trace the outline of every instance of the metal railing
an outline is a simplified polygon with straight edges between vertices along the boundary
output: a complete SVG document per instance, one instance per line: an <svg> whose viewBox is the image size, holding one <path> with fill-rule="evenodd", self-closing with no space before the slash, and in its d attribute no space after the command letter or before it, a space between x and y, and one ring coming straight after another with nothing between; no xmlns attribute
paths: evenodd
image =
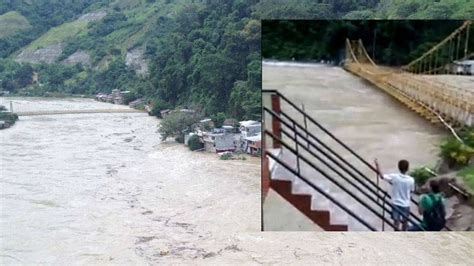
<svg viewBox="0 0 474 266"><path fill-rule="evenodd" d="M305 136L305 133L312 137L312 133L308 132L301 133L297 131L295 125L298 123L291 119L291 124L285 121L274 112L264 106L264 111L279 121L294 132L295 138L286 130L281 128L281 132L290 139L295 142L295 149L293 149L287 144L270 132L266 131L266 135L270 135L272 139L277 141L293 154L297 157L296 172L298 177L301 175L299 159L303 159L302 160L320 173L322 171L315 169L317 168L314 163L310 162L307 158L302 156L298 148L300 146L305 151L315 158L325 166L335 173L350 185L355 188L372 202L382 209L382 215L378 212L359 197L345 187L340 183L326 173L324 175L327 179L353 198L362 205L382 220L382 228L384 228L386 222L388 224L393 228L395 228L391 221L385 217L385 211L389 212L391 211L388 207L393 208L391 202L387 200L387 194L383 195L381 203L379 200L380 198L365 192L364 188L370 189L368 190L376 194L376 191L366 186L357 176L350 172L348 172L346 168L336 161L326 152L318 147ZM300 142L301 139L305 141L309 146L315 149L343 170L356 181L360 181L358 185L338 170L324 159ZM404 218L413 223L419 222L419 220L415 221L412 217L405 216ZM282 111L279 113L287 117L289 117Z"/></svg>
<svg viewBox="0 0 474 266"><path fill-rule="evenodd" d="M290 139L295 143L295 149L288 149L289 145L285 143L277 136L265 130L265 135L271 136L273 141L277 141L297 156L297 165L296 176L301 177L299 162L300 158L317 171L316 166L306 158L300 155L300 148L301 148L322 163L369 199L382 209L382 215L365 202L361 202L360 198L349 192L339 184L332 178L328 178L327 172L324 176L335 184L382 220L382 229L385 229L385 223L389 224L393 229L394 226L391 221L385 218L385 212L393 208L389 194L337 153L308 130L293 119L285 112L278 110L278 113L264 107L264 113L270 114L272 118L278 120L279 123L292 130L292 134L280 128L280 132ZM270 93L276 95L287 103L304 116L305 122L308 120L319 128L364 164L372 171L377 174L377 170L370 164L321 125L292 102L276 90L263 90L263 93ZM411 211L408 217L404 217L410 222L415 225L420 223L421 219L413 213ZM314 149L326 158L332 163L356 181L356 183L339 171L326 160L317 155L310 147ZM415 200L411 199L413 203L418 204ZM301 139L307 143L301 143ZM319 148L315 143L321 146Z"/></svg>

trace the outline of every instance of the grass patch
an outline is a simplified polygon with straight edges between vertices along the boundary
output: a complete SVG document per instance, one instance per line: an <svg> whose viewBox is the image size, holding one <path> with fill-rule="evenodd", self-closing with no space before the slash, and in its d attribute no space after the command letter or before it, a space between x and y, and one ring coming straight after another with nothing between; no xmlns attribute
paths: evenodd
<svg viewBox="0 0 474 266"><path fill-rule="evenodd" d="M38 49L46 47L53 44L64 43L73 38L77 36L84 31L86 31L88 22L86 21L74 21L72 22L66 23L59 26L51 29L46 33L27 46L26 50L30 51L34 51Z"/></svg>
<svg viewBox="0 0 474 266"><path fill-rule="evenodd" d="M19 13L15 11L13 11L0 15L0 38L8 37L9 36L24 30L31 28L31 26L28 20L23 16Z"/></svg>
<svg viewBox="0 0 474 266"><path fill-rule="evenodd" d="M470 166L465 168L458 173L459 176L463 178L463 180L466 185L470 190L471 193L474 193L474 166Z"/></svg>

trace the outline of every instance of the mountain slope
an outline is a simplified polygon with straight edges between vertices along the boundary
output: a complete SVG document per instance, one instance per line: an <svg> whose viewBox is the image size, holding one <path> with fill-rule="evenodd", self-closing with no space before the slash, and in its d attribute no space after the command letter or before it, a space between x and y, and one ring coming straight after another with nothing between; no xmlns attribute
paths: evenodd
<svg viewBox="0 0 474 266"><path fill-rule="evenodd" d="M31 28L31 26L28 20L18 12L14 11L10 11L2 15L0 15L0 38L4 38L12 35L18 32Z"/></svg>
<svg viewBox="0 0 474 266"><path fill-rule="evenodd" d="M144 97L152 101L157 110L182 106L197 109L209 114L224 112L236 118L251 118L258 119L260 115L260 90L259 22L251 17L251 7L258 1L220 1L119 0L115 1L103 1L99 4L88 6L63 23L49 27L43 34L28 44L10 53L8 63L4 62L6 71L0 74L1 86L5 89L18 92L23 87L12 76L24 76L31 72L38 72L39 82L38 86L32 83L20 91L33 95L55 92L90 94L118 89L129 90L137 97ZM23 63L31 63L31 69L27 69L22 65L18 65L10 59ZM83 19L99 13L104 14L92 20Z"/></svg>
<svg viewBox="0 0 474 266"><path fill-rule="evenodd" d="M92 94L119 89L132 91L132 98L143 97L152 103L157 114L160 109L183 107L198 109L207 114L225 112L229 116L241 119L260 119L260 18L339 18L343 17L372 18L425 17L429 15L425 9L435 9L431 14L442 15L438 10L443 10L451 16L463 17L472 14L472 1L440 0L431 5L428 0L295 0L291 1L273 0L94 0L73 1L53 0L8 0L0 2L0 16L15 16L19 22L22 15L32 27L28 27L23 19L23 26L10 28L9 33L0 38L0 75L0 90L31 95L42 95L58 93ZM39 81L33 82L33 72Z"/></svg>

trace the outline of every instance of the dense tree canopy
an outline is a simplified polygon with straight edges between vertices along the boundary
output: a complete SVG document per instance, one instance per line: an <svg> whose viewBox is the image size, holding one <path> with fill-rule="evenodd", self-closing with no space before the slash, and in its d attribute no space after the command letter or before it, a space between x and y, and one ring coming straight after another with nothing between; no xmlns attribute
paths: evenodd
<svg viewBox="0 0 474 266"><path fill-rule="evenodd" d="M190 107L210 115L222 112L239 119L260 119L260 22L251 16L252 8L258 1L229 0L225 1L184 1L180 4L163 1L152 1L156 7L167 7L175 12L172 16L159 13L144 20L136 16L151 8L149 1L142 4L144 11L127 16L127 7L115 5L112 9L107 9L107 16L99 22L89 24L86 32L70 40L65 40L63 52L57 62L61 61L79 50L89 52L94 68L64 66L58 64L33 66L39 74L42 89L37 91L62 91L70 93L91 94L119 89L132 90L137 96L143 96L151 100L157 108ZM124 64L124 53L135 48L144 48L146 58L150 65L149 76L139 76ZM129 32L128 37L138 39L131 45L122 47L123 40L114 36L123 32ZM144 23L149 30L141 36L135 33L143 29ZM22 87L15 85L15 90ZM83 8L89 6L84 3Z"/></svg>
<svg viewBox="0 0 474 266"><path fill-rule="evenodd" d="M380 64L397 65L403 65L416 58L440 41L446 37L463 23L463 21L443 21L439 20L423 21L418 20L408 21L385 20L381 21L364 21L356 20L353 21L265 21L262 26L262 53L264 58L286 60L332 60L337 61L342 60L345 55L344 51L346 38L354 40L361 39L370 55ZM472 28L470 34L474 33Z"/></svg>
<svg viewBox="0 0 474 266"><path fill-rule="evenodd" d="M158 114L161 109L184 107L196 109L210 116L219 113L238 119L260 119L261 96L260 19L303 18L350 18L357 19L380 18L444 18L449 17L464 18L474 16L473 0L401 0L397 1L385 0L186 0L91 0L75 1L49 0L23 1L7 0L0 3L0 15L14 11L19 21L27 21L31 27L21 27L15 32L0 38L0 89L18 93L26 88L29 95L43 95L51 92L58 93L91 94L119 89L132 91L132 95L145 98L155 106L153 113ZM314 27L300 28L288 22L273 22L273 29L265 28L264 56L277 58L316 59L327 57L337 57L343 37L336 37L337 33L353 35L371 41L372 30L362 32L350 22L330 26L332 31L326 31ZM407 30L391 29L385 23L378 31L376 59L389 63L400 63L422 51L418 44L433 42L450 30L451 24L447 23L437 33L423 25L423 39L408 41L418 30L417 25L402 26ZM53 64L21 64L14 61L24 49L39 49L52 44L62 44L62 53ZM134 49L142 49L149 68L148 75L139 75L125 63L127 55ZM72 66L61 63L80 50L90 56L90 65ZM108 14L101 20L89 23L77 23L76 19L85 13L103 11ZM400 41L391 42L388 35L392 30ZM275 38L280 34L289 38Z"/></svg>

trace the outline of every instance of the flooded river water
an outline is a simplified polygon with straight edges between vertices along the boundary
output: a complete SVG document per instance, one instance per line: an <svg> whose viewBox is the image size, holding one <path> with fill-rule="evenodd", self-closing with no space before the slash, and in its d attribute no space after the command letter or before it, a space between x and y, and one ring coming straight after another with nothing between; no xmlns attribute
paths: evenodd
<svg viewBox="0 0 474 266"><path fill-rule="evenodd" d="M440 246L450 251L447 257L453 263L463 264L465 256L473 249L472 236L450 233L437 237L405 235L386 237L380 235L297 232L282 233L260 232L260 160L253 158L243 161L221 161L213 154L189 152L185 146L171 142L161 142L156 130L159 120L144 114L116 114L53 115L47 116L23 117L11 128L0 131L0 265L37 264L52 265L155 265L184 263L189 264L227 264L318 263L398 263L397 246L403 249L408 263L433 263L443 253ZM0 103L8 106L11 99L16 111L37 110L127 108L123 106L100 103L86 99L60 99L0 98ZM377 249L391 250L390 254L380 253Z"/></svg>
<svg viewBox="0 0 474 266"><path fill-rule="evenodd" d="M180 145L170 142L161 143L157 130L158 120L145 114L103 114L57 115L22 117L12 128L0 131L1 157L1 232L2 246L1 263L52 263L65 264L71 260L82 264L107 262L120 263L131 263L152 261L165 256L192 257L207 253L204 249L193 246L193 240L214 238L212 231L258 231L260 224L259 209L260 169L259 160L254 158L244 161L220 161L215 154L201 153L192 153ZM22 111L43 110L129 108L85 99L46 100L13 98L13 110ZM247 206L246 212L234 207L236 197ZM240 217L242 222L228 221L227 216ZM0 103L9 106L10 99L3 98ZM219 215L212 215L212 210L218 210ZM232 184L224 188L218 184Z"/></svg>

